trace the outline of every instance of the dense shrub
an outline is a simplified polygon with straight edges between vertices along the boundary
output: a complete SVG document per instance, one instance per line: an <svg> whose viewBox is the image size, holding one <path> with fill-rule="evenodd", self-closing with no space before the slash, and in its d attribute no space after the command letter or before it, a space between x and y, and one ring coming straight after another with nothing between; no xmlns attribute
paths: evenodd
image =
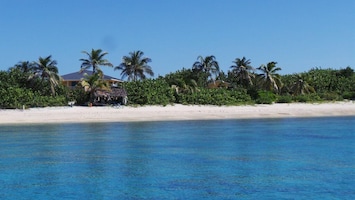
<svg viewBox="0 0 355 200"><path fill-rule="evenodd" d="M21 109L24 105L26 108L31 107L36 107L57 106L61 106L66 105L67 101L65 96L43 96L38 93L35 93L28 89L15 87L7 87L9 88L4 88L0 89L0 96L3 98L0 98L0 108L14 108Z"/></svg>
<svg viewBox="0 0 355 200"><path fill-rule="evenodd" d="M342 96L337 94L338 93L332 92L328 92L326 93L320 93L319 95L322 100L331 101L338 101L343 100Z"/></svg>
<svg viewBox="0 0 355 200"><path fill-rule="evenodd" d="M90 99L90 93L86 92L85 91L81 86L76 86L75 88L68 93L68 98L67 96L68 101L75 101L75 104L78 105L83 105L88 103Z"/></svg>
<svg viewBox="0 0 355 200"><path fill-rule="evenodd" d="M56 97L50 96L41 96L37 95L39 96L34 96L32 103L28 106L33 107L39 107L56 106L63 106L67 105L67 100L65 96L54 96Z"/></svg>
<svg viewBox="0 0 355 200"><path fill-rule="evenodd" d="M349 92L345 92L342 94L342 98L345 99L351 100L355 100L355 92L351 92L347 91Z"/></svg>
<svg viewBox="0 0 355 200"><path fill-rule="evenodd" d="M36 83L28 81L28 74L22 72L19 70L13 69L8 72L0 71L0 108L15 108L20 109L24 107L28 108L29 107L59 106L66 105L67 101L66 94L66 88L60 86L59 88L57 96L52 96L50 93L50 88L45 82L37 81ZM34 87L35 84L39 87Z"/></svg>
<svg viewBox="0 0 355 200"><path fill-rule="evenodd" d="M295 102L303 102L301 103L310 102L311 101L308 95L299 95L297 96L296 96L293 98Z"/></svg>
<svg viewBox="0 0 355 200"><path fill-rule="evenodd" d="M256 103L259 104L271 104L275 102L276 100L276 96L273 92L267 91L260 91L256 92L258 93L258 98L257 96Z"/></svg>
<svg viewBox="0 0 355 200"><path fill-rule="evenodd" d="M280 95L282 96L278 96L276 102L279 103L291 103L293 100L291 95Z"/></svg>
<svg viewBox="0 0 355 200"><path fill-rule="evenodd" d="M127 82L123 85L126 90L128 95L128 103L130 104L149 105L166 105L174 102L175 100L173 93L173 89L169 86L165 80L161 79L146 79L148 80L139 81Z"/></svg>
<svg viewBox="0 0 355 200"><path fill-rule="evenodd" d="M316 94L305 94L303 95L298 95L293 97L293 100L296 102L316 102L321 101L321 98Z"/></svg>
<svg viewBox="0 0 355 200"><path fill-rule="evenodd" d="M179 98L179 101L175 103L188 104L196 104L207 105L234 105L251 102L251 98L244 89L236 89L230 90L218 88L216 89L206 89L202 88L197 92L196 92L188 94L180 94L178 100Z"/></svg>
<svg viewBox="0 0 355 200"><path fill-rule="evenodd" d="M27 90L22 88L12 87L9 87L5 88L1 88L0 91L0 97L1 95L0 102L1 108L20 108L24 105L26 106L28 105L30 101L29 101L33 95L33 93Z"/></svg>

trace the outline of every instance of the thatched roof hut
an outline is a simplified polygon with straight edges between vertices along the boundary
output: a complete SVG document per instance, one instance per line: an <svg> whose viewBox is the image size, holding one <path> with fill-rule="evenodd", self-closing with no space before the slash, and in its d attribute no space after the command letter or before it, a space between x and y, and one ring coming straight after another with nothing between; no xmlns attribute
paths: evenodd
<svg viewBox="0 0 355 200"><path fill-rule="evenodd" d="M104 97L108 98L115 97L125 97L127 96L127 92L122 88L111 88L110 92L109 90L97 89L95 92L95 97Z"/></svg>
<svg viewBox="0 0 355 200"><path fill-rule="evenodd" d="M109 90L97 89L94 94L95 96L95 102L98 103L108 104L113 103L120 103L124 105L127 103L127 94L126 90L122 88L112 87L111 90Z"/></svg>

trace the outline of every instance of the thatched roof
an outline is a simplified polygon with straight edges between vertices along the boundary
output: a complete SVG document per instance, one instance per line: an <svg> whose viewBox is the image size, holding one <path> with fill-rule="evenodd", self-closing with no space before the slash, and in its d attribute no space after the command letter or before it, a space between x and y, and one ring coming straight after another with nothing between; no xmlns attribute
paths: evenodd
<svg viewBox="0 0 355 200"><path fill-rule="evenodd" d="M109 90L105 90L99 89L95 91L95 96L98 97L108 97L106 98L110 97L112 98L113 97L126 97L127 95L127 93L125 89L121 88L111 88L110 92Z"/></svg>

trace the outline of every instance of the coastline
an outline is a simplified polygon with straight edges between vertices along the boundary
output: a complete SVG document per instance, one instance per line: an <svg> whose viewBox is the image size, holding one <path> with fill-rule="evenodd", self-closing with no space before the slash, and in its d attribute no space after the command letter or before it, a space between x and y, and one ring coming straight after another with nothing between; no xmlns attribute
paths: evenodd
<svg viewBox="0 0 355 200"><path fill-rule="evenodd" d="M58 107L32 108L23 110L19 109L11 110L0 110L0 125L35 124L66 123L83 123L106 122L131 122L154 121L169 121L192 120L244 119L271 118L315 117L350 116L355 116L355 102L351 101L341 101L343 102L321 103L301 103L279 104L263 105L265 104L234 106L221 106L199 105L180 105L180 104L164 106L150 106L132 107L128 106L116 107L82 107L78 106L70 107Z"/></svg>

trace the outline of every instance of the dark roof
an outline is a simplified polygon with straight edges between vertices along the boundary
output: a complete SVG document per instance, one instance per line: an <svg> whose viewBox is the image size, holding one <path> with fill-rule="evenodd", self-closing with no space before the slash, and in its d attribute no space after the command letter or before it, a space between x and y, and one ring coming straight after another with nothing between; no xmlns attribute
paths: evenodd
<svg viewBox="0 0 355 200"><path fill-rule="evenodd" d="M91 75L93 74L93 72L88 70L83 70L81 73L80 71L68 74L67 74L61 76L64 81L77 81L82 79L83 77L84 79L84 74ZM112 80L123 81L119 79L111 76L105 75L104 76L103 80Z"/></svg>

